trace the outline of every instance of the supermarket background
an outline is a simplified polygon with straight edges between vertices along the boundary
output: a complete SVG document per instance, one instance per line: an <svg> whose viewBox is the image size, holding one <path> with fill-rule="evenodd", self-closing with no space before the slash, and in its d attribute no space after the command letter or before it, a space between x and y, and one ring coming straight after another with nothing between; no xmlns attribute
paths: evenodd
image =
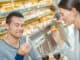
<svg viewBox="0 0 80 60"><path fill-rule="evenodd" d="M62 44L65 42L66 42L69 47L71 45L66 41L67 37L67 34L65 30L66 29L66 25L61 23L60 21L57 22L53 21L57 18L55 18L55 14L58 12L58 8L57 6L60 0L0 0L0 39L4 39L2 38L6 35L7 31L7 29L6 31L4 24L5 26L5 19L9 12L14 11L18 11L22 13L24 15L25 19L24 22L25 20L24 29L24 34L22 35L25 35L31 38L33 42L35 45L35 46L43 57L45 56L49 56L49 60L53 60L53 59L55 60L53 56L53 54L60 52L62 57L62 59L60 60L68 60L68 57L63 55L62 51L58 50L58 46L56 42L54 40L51 35L51 32L53 32L53 33L57 31L55 30L59 30L60 33L63 40L61 42L61 40L57 43ZM71 40L72 44L73 44L73 43ZM67 51L66 53L68 53Z"/></svg>

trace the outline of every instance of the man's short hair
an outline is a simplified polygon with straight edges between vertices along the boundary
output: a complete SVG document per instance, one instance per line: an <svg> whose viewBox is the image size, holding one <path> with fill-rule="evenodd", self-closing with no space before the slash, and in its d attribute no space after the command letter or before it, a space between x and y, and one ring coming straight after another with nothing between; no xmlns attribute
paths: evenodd
<svg viewBox="0 0 80 60"><path fill-rule="evenodd" d="M6 18L6 24L10 24L11 22L11 18L14 16L24 18L24 17L21 13L17 11L12 11L14 12L9 13L7 17Z"/></svg>

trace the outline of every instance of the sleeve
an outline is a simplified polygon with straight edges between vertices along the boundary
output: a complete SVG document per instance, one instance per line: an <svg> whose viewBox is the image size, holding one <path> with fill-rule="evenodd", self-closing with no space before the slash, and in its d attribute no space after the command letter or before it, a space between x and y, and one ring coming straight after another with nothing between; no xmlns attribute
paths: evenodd
<svg viewBox="0 0 80 60"><path fill-rule="evenodd" d="M42 60L41 56L38 51L35 47L31 40L29 38L29 42L31 46L31 49L30 56L32 60Z"/></svg>
<svg viewBox="0 0 80 60"><path fill-rule="evenodd" d="M20 55L17 53L15 57L15 60L23 60L24 58L24 56Z"/></svg>

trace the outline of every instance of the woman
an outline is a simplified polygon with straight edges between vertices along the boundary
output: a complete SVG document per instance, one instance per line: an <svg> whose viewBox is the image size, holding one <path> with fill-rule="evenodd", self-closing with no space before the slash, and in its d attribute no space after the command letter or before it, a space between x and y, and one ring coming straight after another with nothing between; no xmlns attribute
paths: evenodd
<svg viewBox="0 0 80 60"><path fill-rule="evenodd" d="M70 29L70 31L68 31L68 34L69 34L69 39L68 40L69 40L70 44L72 44L73 49L70 49L70 48L66 47L66 45L64 45L64 48L63 45L61 46L62 47L62 50L64 54L69 58L69 60L80 60L79 56L80 57L80 50L79 49L80 49L79 45L80 46L80 44L79 44L79 29L80 29L80 20L79 20L80 19L80 1L79 0L61 0L58 6L59 6L60 9L60 13L61 13L61 18L66 24L69 25L68 29L70 27L71 28L70 26L74 25L76 27L72 29ZM73 42L73 45L72 42ZM72 31L73 31L73 32ZM74 42L73 41L74 41ZM74 45L74 46L73 46Z"/></svg>

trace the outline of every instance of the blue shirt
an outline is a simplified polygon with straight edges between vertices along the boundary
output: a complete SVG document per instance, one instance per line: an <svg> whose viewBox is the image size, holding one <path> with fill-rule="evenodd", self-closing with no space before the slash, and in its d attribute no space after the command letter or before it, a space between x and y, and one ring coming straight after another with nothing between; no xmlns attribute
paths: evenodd
<svg viewBox="0 0 80 60"><path fill-rule="evenodd" d="M0 43L0 60L16 60L15 57L18 52L18 48L15 48L8 44L3 40L1 40ZM42 60L40 54L39 53L34 46L30 40L29 41L29 42L31 46L31 50L28 56L24 56L24 60L29 60L30 57L32 60ZM26 42L26 38L24 37L20 39L20 46Z"/></svg>

